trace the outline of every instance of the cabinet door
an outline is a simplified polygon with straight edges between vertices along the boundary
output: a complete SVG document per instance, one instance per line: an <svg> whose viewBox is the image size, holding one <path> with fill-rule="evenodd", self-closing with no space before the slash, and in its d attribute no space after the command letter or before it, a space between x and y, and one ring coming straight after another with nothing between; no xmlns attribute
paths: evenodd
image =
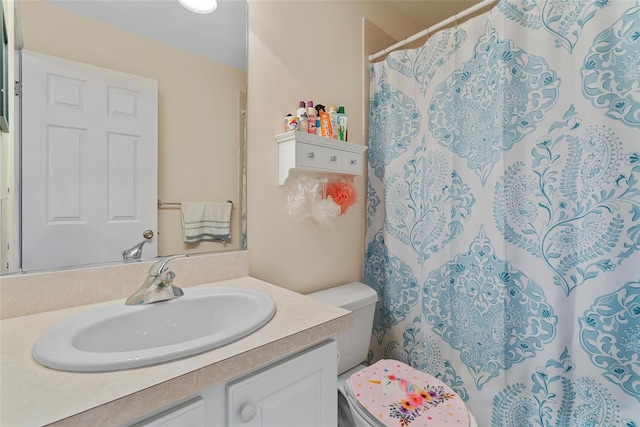
<svg viewBox="0 0 640 427"><path fill-rule="evenodd" d="M203 399L198 397L186 403L167 410L153 417L144 420L131 427L172 427L176 426L187 427L203 427L207 425L205 422L205 412Z"/></svg>
<svg viewBox="0 0 640 427"><path fill-rule="evenodd" d="M242 378L227 385L227 406L228 426L250 426L295 427L313 426L322 427L336 425L337 421L337 351L335 341L331 341L248 377Z"/></svg>

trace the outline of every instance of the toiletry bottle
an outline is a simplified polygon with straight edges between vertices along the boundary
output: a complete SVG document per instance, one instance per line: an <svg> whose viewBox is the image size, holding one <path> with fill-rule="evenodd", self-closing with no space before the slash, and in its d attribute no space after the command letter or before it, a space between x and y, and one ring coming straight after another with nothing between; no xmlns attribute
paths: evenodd
<svg viewBox="0 0 640 427"><path fill-rule="evenodd" d="M320 135L324 137L331 138L332 138L332 128L331 126L329 113L323 112L325 111L321 111L320 114L320 122L321 130Z"/></svg>
<svg viewBox="0 0 640 427"><path fill-rule="evenodd" d="M339 139L339 126L337 118L338 116L338 108L335 106L329 106L328 111L332 133L331 133L330 137L334 139Z"/></svg>
<svg viewBox="0 0 640 427"><path fill-rule="evenodd" d="M299 104L299 108L297 109L296 114L299 119L299 125L298 130L302 132L307 132L308 130L308 115L307 110L305 107L305 102L300 100Z"/></svg>
<svg viewBox="0 0 640 427"><path fill-rule="evenodd" d="M284 131L286 132L294 130L297 130L299 126L299 118L291 114L287 114L287 115L284 119Z"/></svg>
<svg viewBox="0 0 640 427"><path fill-rule="evenodd" d="M344 111L344 107L342 106L341 105L338 109L337 119L339 127L339 140L343 141L347 141L347 116Z"/></svg>
<svg viewBox="0 0 640 427"><path fill-rule="evenodd" d="M316 111L313 105L313 101L308 101L306 105L307 109L308 122L308 133L315 134L316 132L315 127L316 129Z"/></svg>
<svg viewBox="0 0 640 427"><path fill-rule="evenodd" d="M327 123L324 122L328 120L328 115L325 111L325 105L318 104L314 107L317 113L316 128L316 135L325 136L330 136L330 131L327 135L327 129L331 129L327 127Z"/></svg>

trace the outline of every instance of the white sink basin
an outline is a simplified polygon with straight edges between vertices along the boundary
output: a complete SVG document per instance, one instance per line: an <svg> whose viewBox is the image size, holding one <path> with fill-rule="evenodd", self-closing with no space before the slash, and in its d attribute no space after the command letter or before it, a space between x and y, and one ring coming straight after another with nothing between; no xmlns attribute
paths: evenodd
<svg viewBox="0 0 640 427"><path fill-rule="evenodd" d="M169 301L137 306L114 305L97 308L69 319L57 325L47 332L37 341L32 350L33 358L47 367L67 371L90 372L119 370L141 367L177 359L220 347L250 334L268 323L276 311L275 301L269 296L254 290L216 287L184 288L184 296Z"/></svg>

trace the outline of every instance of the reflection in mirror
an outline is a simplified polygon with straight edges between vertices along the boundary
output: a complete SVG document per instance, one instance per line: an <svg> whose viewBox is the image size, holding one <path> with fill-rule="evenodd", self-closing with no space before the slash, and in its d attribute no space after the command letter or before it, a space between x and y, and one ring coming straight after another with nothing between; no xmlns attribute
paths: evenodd
<svg viewBox="0 0 640 427"><path fill-rule="evenodd" d="M52 241L33 233L27 220L23 220L23 248L16 242L13 256L4 262L2 273L24 270L33 270L122 261L122 252L145 241L144 232L151 229L154 235L142 248L142 259L157 255L245 249L244 208L246 69L246 1L219 1L217 10L210 15L195 14L184 9L177 0L88 1L84 0L22 0L16 3L16 24L22 37L20 57L33 55L54 61L70 61L94 68L157 83L156 164L146 169L136 163L142 157L136 149L149 139L131 128L106 130L108 151L98 155L106 166L105 193L96 197L103 203L96 208L106 223L126 223L129 229L104 258L89 260L72 257L57 264L23 265L20 255L36 250L35 260L53 258L47 254L78 248L84 254L103 252L115 234L84 223L89 195L98 194L84 178L98 167L85 164L88 133L81 124L42 123L42 133L22 132L22 161L29 161L30 148L47 154L37 156L39 163L25 167L22 210L22 216L43 212L41 221L54 228L80 222L88 231L73 242L74 231L55 235ZM181 202L222 202L232 201L230 239L184 243ZM107 99L119 101L125 114L145 110L146 101L135 98L140 91L106 83ZM31 129L30 117L44 114L30 114L31 104L22 99L22 129ZM76 101L82 96L92 99L90 90L78 90L63 94L62 103ZM66 89L70 82L91 80L83 78L66 79L56 68L42 75L56 77ZM4 236L18 235L19 221L8 222L2 214ZM31 191L40 185L43 195L42 206L33 204ZM138 216L143 206L152 208L152 218L146 222ZM51 103L53 90L48 86L47 92L38 95L42 104ZM125 208L126 215L113 215L118 203ZM54 207L65 214L52 220ZM118 180L126 185L116 192L114 185ZM34 180L31 170L43 170ZM23 87L23 93L36 90ZM145 182L151 189L142 191ZM134 160L124 156L127 151ZM57 176L58 183L50 181Z"/></svg>

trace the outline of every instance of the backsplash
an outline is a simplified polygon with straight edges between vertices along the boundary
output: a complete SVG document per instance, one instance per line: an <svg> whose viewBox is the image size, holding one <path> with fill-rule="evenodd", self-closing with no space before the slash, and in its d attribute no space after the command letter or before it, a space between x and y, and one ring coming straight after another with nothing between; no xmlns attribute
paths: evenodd
<svg viewBox="0 0 640 427"><path fill-rule="evenodd" d="M132 263L52 272L21 274L0 277L0 320L19 316L124 298L129 296L143 284L149 268L156 260ZM175 284L181 288L224 280L249 276L248 253L244 251L216 254L196 255L172 261L171 269L176 273Z"/></svg>

